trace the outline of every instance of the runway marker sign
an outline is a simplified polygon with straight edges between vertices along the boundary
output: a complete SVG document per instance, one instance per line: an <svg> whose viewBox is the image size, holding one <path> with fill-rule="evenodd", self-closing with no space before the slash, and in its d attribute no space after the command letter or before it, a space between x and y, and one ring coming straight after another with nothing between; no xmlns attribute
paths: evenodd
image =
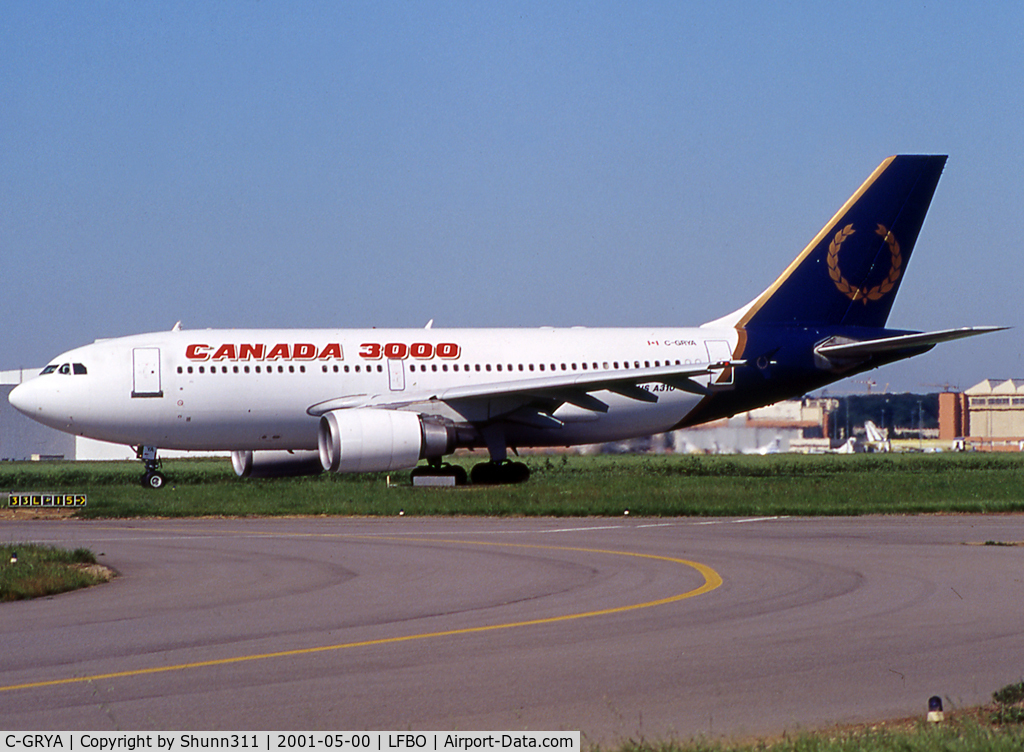
<svg viewBox="0 0 1024 752"><path fill-rule="evenodd" d="M32 507L39 508L56 508L85 507L87 503L87 494L15 492L8 494L8 506L22 508Z"/></svg>

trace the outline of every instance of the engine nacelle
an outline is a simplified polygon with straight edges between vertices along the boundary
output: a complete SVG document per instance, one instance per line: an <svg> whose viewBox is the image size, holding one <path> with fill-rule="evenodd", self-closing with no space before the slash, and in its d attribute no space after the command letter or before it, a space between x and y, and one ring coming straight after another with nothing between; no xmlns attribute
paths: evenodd
<svg viewBox="0 0 1024 752"><path fill-rule="evenodd" d="M237 476L244 478L257 478L317 475L323 471L318 451L295 451L277 450L257 451L245 450L231 452L232 466Z"/></svg>
<svg viewBox="0 0 1024 752"><path fill-rule="evenodd" d="M456 439L454 427L436 420L422 418L416 413L385 409L356 408L329 411L321 417L318 432L319 457L323 468L336 473L359 472L373 472L412 468L423 458L435 459L454 451Z"/></svg>

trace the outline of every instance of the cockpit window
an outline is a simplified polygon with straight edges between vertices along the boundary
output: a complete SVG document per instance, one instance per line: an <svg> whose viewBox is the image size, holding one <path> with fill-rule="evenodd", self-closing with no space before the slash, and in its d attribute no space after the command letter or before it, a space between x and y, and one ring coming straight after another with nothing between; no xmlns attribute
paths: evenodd
<svg viewBox="0 0 1024 752"><path fill-rule="evenodd" d="M87 369L85 365L81 363L70 364L66 363L61 365L54 364L48 365L41 371L40 375L46 375L56 372L65 375L87 375Z"/></svg>

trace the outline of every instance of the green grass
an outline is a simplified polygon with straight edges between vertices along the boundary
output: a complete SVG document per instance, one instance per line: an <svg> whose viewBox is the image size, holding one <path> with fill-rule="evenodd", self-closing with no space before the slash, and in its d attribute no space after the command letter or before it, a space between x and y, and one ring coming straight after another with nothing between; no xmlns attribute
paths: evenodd
<svg viewBox="0 0 1024 752"><path fill-rule="evenodd" d="M27 599L60 593L96 584L106 578L88 572L78 565L96 563L95 557L89 549L81 548L71 551L42 545L20 544L0 544L0 602ZM17 553L17 563L11 562L12 556Z"/></svg>
<svg viewBox="0 0 1024 752"><path fill-rule="evenodd" d="M141 464L132 462L3 463L0 467L0 491L87 493L88 504L79 517L184 516L209 515L395 515L401 510L410 515L575 516L631 514L665 516L843 515L955 512L983 513L1024 511L1024 457L1016 454L938 454L932 455L776 456L529 456L524 459L534 473L527 483L516 486L434 489L412 488L407 472L384 474L250 480L236 479L227 460L176 460L163 463L168 486L156 492L140 486ZM462 457L457 461L468 467L480 460Z"/></svg>
<svg viewBox="0 0 1024 752"><path fill-rule="evenodd" d="M942 723L928 723L922 719L897 721L849 728L791 734L775 739L763 739L752 742L714 741L699 739L683 742L628 742L618 747L617 752L759 752L765 750L776 752L1004 752L1024 750L1024 682L1017 682L993 693L993 702L987 706L962 710L950 714Z"/></svg>
<svg viewBox="0 0 1024 752"><path fill-rule="evenodd" d="M969 719L960 722L952 721L942 724L920 724L910 728L884 728L829 733L825 732L800 734L770 741L766 740L744 743L705 741L625 744L617 752L759 752L766 749L775 752L1019 752L1024 746L1024 726L996 727L983 725Z"/></svg>

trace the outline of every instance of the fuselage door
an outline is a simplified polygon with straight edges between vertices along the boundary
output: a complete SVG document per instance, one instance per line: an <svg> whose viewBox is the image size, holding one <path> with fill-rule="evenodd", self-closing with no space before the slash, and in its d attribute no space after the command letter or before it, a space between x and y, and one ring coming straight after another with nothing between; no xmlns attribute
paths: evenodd
<svg viewBox="0 0 1024 752"><path fill-rule="evenodd" d="M160 348L133 348L133 381L132 398L141 398L162 397L160 366Z"/></svg>
<svg viewBox="0 0 1024 752"><path fill-rule="evenodd" d="M722 340L708 340L704 343L711 363L729 361L733 358L731 347L728 341ZM710 384L712 386L725 386L733 384L733 371L732 367L727 367L722 370L713 372Z"/></svg>
<svg viewBox="0 0 1024 752"><path fill-rule="evenodd" d="M404 361L400 359L388 359L389 379L389 384L391 391L403 391L405 387Z"/></svg>

